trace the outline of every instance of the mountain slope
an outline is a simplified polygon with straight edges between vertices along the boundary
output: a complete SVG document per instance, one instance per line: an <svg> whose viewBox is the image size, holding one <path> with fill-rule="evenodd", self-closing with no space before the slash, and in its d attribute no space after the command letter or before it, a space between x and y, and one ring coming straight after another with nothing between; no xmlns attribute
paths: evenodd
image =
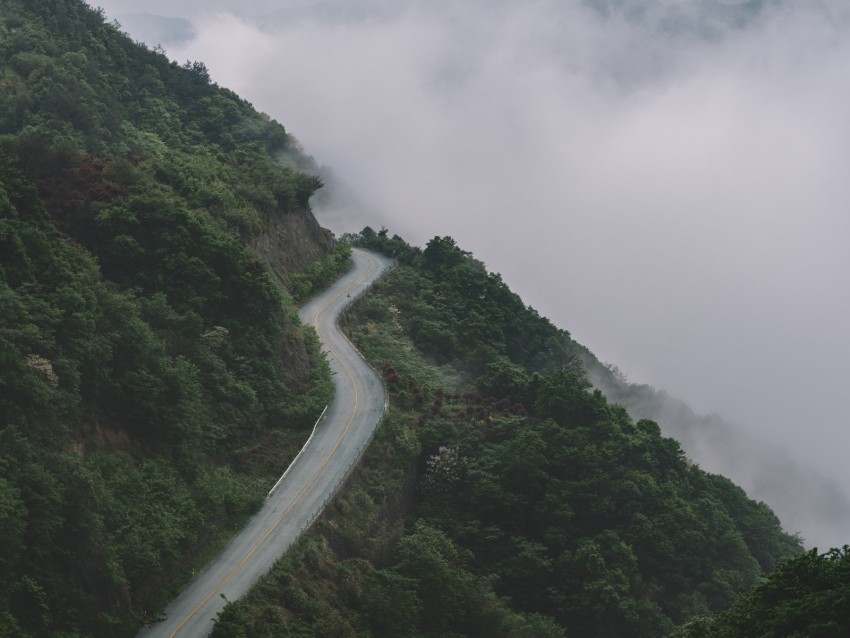
<svg viewBox="0 0 850 638"><path fill-rule="evenodd" d="M59 0L49 3L9 0L0 4L0 525L4 543L0 581L0 636L130 636L257 506L272 480L300 446L331 392L330 376L313 332L302 327L285 286L296 280L302 293L347 265L347 250L316 224L306 201L322 183L308 172L313 164L283 128L234 95L211 83L202 64L180 66L128 39L80 0Z"/></svg>
<svg viewBox="0 0 850 638"><path fill-rule="evenodd" d="M233 635L518 636L661 636L688 619L727 606L781 561L802 551L798 540L784 533L774 514L723 477L708 474L688 462L677 442L663 436L654 421L635 421L588 384L580 357L585 350L527 306L501 280L447 237L433 239L423 251L368 228L351 239L396 256L399 265L353 308L346 324L354 341L374 364L383 369L391 392L392 411L355 481L314 531L245 602L227 607L215 635Z"/></svg>

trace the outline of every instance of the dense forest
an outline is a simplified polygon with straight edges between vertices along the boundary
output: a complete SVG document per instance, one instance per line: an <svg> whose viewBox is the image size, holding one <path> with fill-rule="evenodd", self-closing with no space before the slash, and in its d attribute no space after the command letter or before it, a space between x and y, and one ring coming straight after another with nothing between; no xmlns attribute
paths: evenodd
<svg viewBox="0 0 850 638"><path fill-rule="evenodd" d="M398 266L353 307L344 323L352 339L384 374L392 394L391 409L358 473L320 522L245 601L228 605L217 624L217 636L659 636L728 606L784 560L801 554L800 540L783 532L775 515L724 477L708 474L687 460L677 442L663 436L654 421L634 419L590 386L582 360L585 350L513 294L501 279L448 237L435 237L423 251L369 227L349 240L396 257Z"/></svg>
<svg viewBox="0 0 850 638"><path fill-rule="evenodd" d="M0 6L0 545L0 636L129 636L156 612L259 504L270 483L294 453L331 393L330 375L313 332L299 324L291 294L302 298L348 265L348 248L319 228L306 203L321 183L311 172L312 163L285 129L233 94L213 84L201 63L176 64L128 38L80 0L5 0Z"/></svg>

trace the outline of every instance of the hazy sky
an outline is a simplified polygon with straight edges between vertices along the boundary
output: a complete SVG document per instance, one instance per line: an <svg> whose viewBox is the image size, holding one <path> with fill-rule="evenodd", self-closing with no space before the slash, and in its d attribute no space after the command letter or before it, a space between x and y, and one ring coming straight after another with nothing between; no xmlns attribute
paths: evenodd
<svg viewBox="0 0 850 638"><path fill-rule="evenodd" d="M845 459L850 438L844 404L850 387L850 84L850 8L845 0L481 0L183 1L149 1L143 10L192 21L196 38L168 50L177 60L203 60L216 79L283 123L320 163L329 165L356 188L369 212L319 211L320 221L339 232L383 225L420 246L435 234L451 235L504 278L524 299L606 361L616 363L633 381L650 383L684 399L703 412L716 411L765 435L850 486L850 466ZM140 10L137 1L100 1L111 17Z"/></svg>

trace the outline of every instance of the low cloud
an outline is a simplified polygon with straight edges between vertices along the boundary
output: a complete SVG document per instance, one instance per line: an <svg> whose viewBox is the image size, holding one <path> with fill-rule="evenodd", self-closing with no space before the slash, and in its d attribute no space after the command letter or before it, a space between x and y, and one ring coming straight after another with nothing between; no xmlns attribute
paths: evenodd
<svg viewBox="0 0 850 638"><path fill-rule="evenodd" d="M850 45L847 10L841 0L724 2L705 0L655 3L633 0L450 2L438 0L260 3L248 7L223 1L180 5L197 35L188 45L168 51L177 59L203 59L217 82L233 89L286 125L312 154L355 188L366 209L338 201L318 215L338 232L383 224L416 244L447 233L501 274L526 300L606 361L613 361L633 379L664 388L704 412L716 411L789 449L796 459L814 463L844 486L850 485L850 470L842 457L848 442L843 403L850 376L850 251L849 181L844 174L850 162ZM843 544L848 538L829 537L829 544Z"/></svg>

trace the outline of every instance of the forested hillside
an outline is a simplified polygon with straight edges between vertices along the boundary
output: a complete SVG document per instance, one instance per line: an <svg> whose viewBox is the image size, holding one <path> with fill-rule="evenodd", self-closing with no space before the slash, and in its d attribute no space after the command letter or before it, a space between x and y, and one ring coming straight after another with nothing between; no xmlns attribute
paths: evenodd
<svg viewBox="0 0 850 638"><path fill-rule="evenodd" d="M423 251L369 229L348 239L395 256L399 265L353 308L345 324L355 342L384 374L392 393L392 409L363 465L339 499L314 530L243 603L231 604L222 615L216 636L565 636L647 637L664 635L689 619L724 608L784 559L801 553L799 540L783 532L774 514L724 477L708 474L688 461L676 441L663 437L654 421L631 419L624 408L611 403L588 383L580 357L587 351L529 307L496 276L447 237L435 237Z"/></svg>
<svg viewBox="0 0 850 638"><path fill-rule="evenodd" d="M168 601L204 560L256 507L269 484L303 442L306 431L331 396L330 376L312 332L300 327L286 284L302 296L347 265L347 249L318 226L306 203L321 182L309 173L312 163L282 126L211 82L202 63L178 65L130 40L80 0L4 0L0 5L0 546L0 636L128 636Z"/></svg>

